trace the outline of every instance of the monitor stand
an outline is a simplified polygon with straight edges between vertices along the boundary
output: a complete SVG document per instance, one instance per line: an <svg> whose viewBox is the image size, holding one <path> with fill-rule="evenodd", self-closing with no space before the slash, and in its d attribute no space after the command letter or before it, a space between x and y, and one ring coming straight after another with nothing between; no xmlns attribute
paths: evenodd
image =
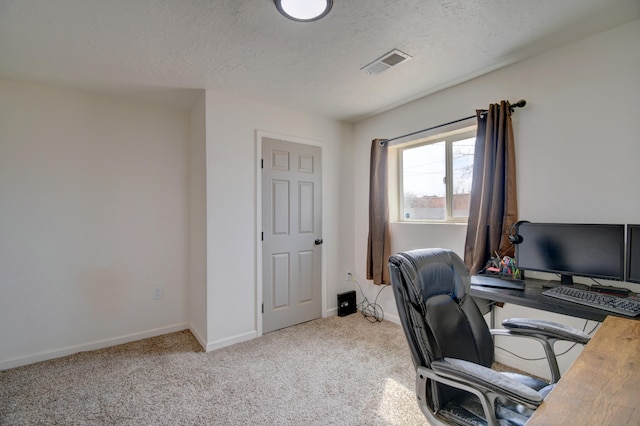
<svg viewBox="0 0 640 426"><path fill-rule="evenodd" d="M549 280L542 283L542 285L543 288L552 288L561 286L561 285L560 281L554 280Z"/></svg>
<svg viewBox="0 0 640 426"><path fill-rule="evenodd" d="M552 288L562 286L572 286L574 285L573 281L572 276L568 275L561 275L560 277L560 281L556 280L550 280L543 283L542 286L544 288Z"/></svg>
<svg viewBox="0 0 640 426"><path fill-rule="evenodd" d="M562 274L561 277L561 281L560 281L562 285L573 285L573 280L571 275L566 275Z"/></svg>

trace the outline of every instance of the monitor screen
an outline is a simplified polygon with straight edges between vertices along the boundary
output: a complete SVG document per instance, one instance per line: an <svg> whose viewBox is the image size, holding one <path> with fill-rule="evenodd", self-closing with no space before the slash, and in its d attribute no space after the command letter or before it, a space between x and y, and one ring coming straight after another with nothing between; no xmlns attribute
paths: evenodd
<svg viewBox="0 0 640 426"><path fill-rule="evenodd" d="M640 225L627 225L627 256L626 277L626 281L636 283L640 283Z"/></svg>
<svg viewBox="0 0 640 426"><path fill-rule="evenodd" d="M624 280L624 254L625 248L624 235L625 229L624 225L612 224L571 224L549 223L521 223L517 230L517 234L521 236L522 242L516 246L516 261L518 269L555 273L560 275L562 283L569 284L573 283L572 276L578 276L618 280Z"/></svg>

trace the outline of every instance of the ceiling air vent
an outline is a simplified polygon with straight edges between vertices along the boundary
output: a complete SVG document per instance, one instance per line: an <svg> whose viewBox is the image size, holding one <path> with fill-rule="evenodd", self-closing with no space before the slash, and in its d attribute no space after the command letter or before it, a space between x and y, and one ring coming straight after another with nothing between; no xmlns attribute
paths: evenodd
<svg viewBox="0 0 640 426"><path fill-rule="evenodd" d="M376 75L388 70L388 69L408 60L411 59L411 56L396 49L394 49L362 68L360 69L372 75Z"/></svg>

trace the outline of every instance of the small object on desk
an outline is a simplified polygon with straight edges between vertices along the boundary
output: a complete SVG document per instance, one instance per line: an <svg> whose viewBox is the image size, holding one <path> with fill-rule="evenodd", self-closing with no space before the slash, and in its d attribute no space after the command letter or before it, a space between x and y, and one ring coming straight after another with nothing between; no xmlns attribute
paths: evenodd
<svg viewBox="0 0 640 426"><path fill-rule="evenodd" d="M485 275L471 275L471 284L474 285L499 288L520 290L524 290L524 282L521 280L504 278L500 278L495 276Z"/></svg>
<svg viewBox="0 0 640 426"><path fill-rule="evenodd" d="M595 308L604 310L631 317L636 316L640 314L640 302L636 299L612 296L585 290L578 289L566 286L561 286L543 291L543 295Z"/></svg>

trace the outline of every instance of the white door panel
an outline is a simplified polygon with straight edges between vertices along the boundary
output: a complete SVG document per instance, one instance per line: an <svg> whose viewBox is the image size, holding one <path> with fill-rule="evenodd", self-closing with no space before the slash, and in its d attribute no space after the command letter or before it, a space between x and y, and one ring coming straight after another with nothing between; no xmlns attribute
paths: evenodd
<svg viewBox="0 0 640 426"><path fill-rule="evenodd" d="M264 137L262 141L263 173L262 179L263 273L263 299L264 305L263 332L268 332L321 317L321 246L314 243L321 237L321 151L319 147L283 141Z"/></svg>

